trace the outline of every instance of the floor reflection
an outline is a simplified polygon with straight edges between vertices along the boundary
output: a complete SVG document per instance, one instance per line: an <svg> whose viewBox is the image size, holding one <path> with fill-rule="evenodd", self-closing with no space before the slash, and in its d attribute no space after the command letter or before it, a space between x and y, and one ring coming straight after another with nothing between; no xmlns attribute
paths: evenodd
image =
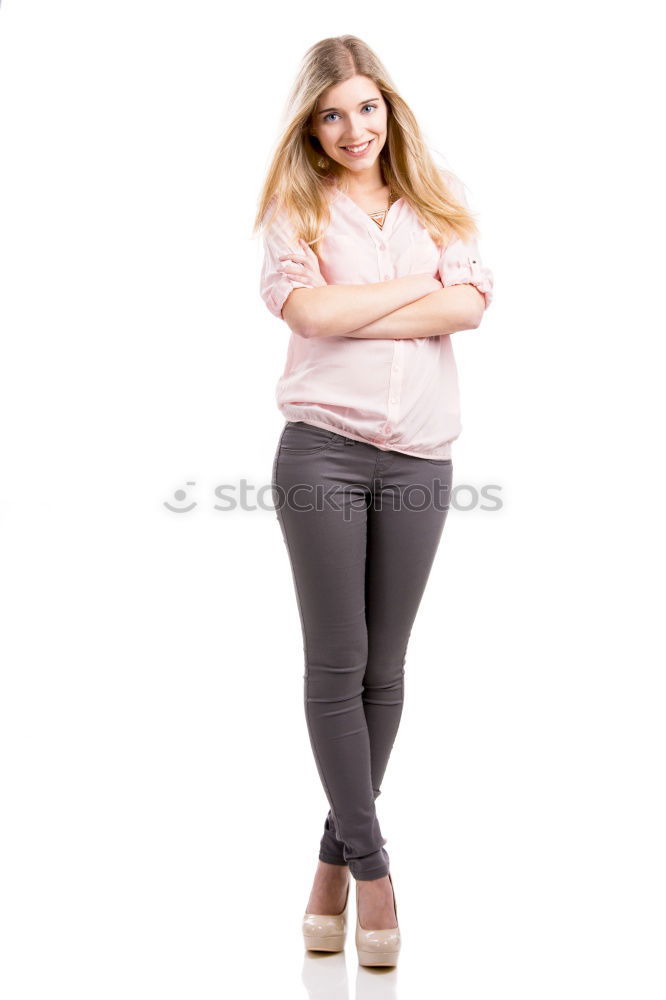
<svg viewBox="0 0 666 1000"><path fill-rule="evenodd" d="M398 1000L397 983L398 967L364 967L359 965L352 936L348 941L344 952L330 954L305 951L303 964L302 979L309 1000Z"/></svg>

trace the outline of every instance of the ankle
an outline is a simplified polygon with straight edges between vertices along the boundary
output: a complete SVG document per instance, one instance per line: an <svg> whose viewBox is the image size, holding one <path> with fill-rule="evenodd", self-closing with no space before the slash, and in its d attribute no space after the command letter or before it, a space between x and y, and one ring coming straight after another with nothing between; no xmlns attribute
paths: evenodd
<svg viewBox="0 0 666 1000"><path fill-rule="evenodd" d="M349 874L349 869L348 865L340 865L338 864L325 862L320 859L319 858L317 871L325 876L336 879L346 879Z"/></svg>
<svg viewBox="0 0 666 1000"><path fill-rule="evenodd" d="M359 889L367 888L369 892L383 893L387 888L392 891L392 886L388 874L375 879L356 879Z"/></svg>

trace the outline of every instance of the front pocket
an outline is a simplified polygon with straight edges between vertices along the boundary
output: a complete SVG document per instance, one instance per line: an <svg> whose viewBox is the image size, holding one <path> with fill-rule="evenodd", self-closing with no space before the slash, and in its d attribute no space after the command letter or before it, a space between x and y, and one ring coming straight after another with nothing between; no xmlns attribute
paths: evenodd
<svg viewBox="0 0 666 1000"><path fill-rule="evenodd" d="M427 273L437 275L440 252L426 227L419 225L418 229L410 231L410 240L407 267L404 274ZM399 268L397 273L400 274L404 272Z"/></svg>
<svg viewBox="0 0 666 1000"><path fill-rule="evenodd" d="M299 455L314 454L325 449L338 436L335 432L300 421L286 423L281 439L281 447L283 451Z"/></svg>

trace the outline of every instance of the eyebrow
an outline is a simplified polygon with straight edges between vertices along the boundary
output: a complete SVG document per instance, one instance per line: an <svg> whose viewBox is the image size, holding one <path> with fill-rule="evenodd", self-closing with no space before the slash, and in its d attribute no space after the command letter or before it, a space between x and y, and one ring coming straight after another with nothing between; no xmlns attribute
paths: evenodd
<svg viewBox="0 0 666 1000"><path fill-rule="evenodd" d="M359 103L359 107L372 102L373 101L379 100L379 96L368 99ZM337 111L340 109L334 108L328 108L317 112L318 116L320 114L328 113L332 111Z"/></svg>

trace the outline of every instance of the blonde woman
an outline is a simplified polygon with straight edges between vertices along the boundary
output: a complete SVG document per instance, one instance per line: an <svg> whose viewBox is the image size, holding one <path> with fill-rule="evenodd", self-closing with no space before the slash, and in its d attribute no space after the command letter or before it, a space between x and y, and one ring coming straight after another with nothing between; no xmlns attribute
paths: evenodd
<svg viewBox="0 0 666 1000"><path fill-rule="evenodd" d="M460 180L433 162L412 111L398 93L380 60L363 40L349 35L319 41L307 51L289 99L286 121L260 196L254 230L262 226L265 253L259 290L267 306L291 331L284 370L275 397L285 419L272 470L273 499L291 567L304 642L304 707L312 751L329 806L318 854L318 865L303 922L304 942L309 949L337 951L344 947L351 872L356 886L356 944L361 965L396 965L401 943L392 876L375 805L400 723L407 644L447 517L452 479L451 445L461 432L457 375L450 334L477 329L493 295L493 275L480 259L476 228Z"/></svg>

